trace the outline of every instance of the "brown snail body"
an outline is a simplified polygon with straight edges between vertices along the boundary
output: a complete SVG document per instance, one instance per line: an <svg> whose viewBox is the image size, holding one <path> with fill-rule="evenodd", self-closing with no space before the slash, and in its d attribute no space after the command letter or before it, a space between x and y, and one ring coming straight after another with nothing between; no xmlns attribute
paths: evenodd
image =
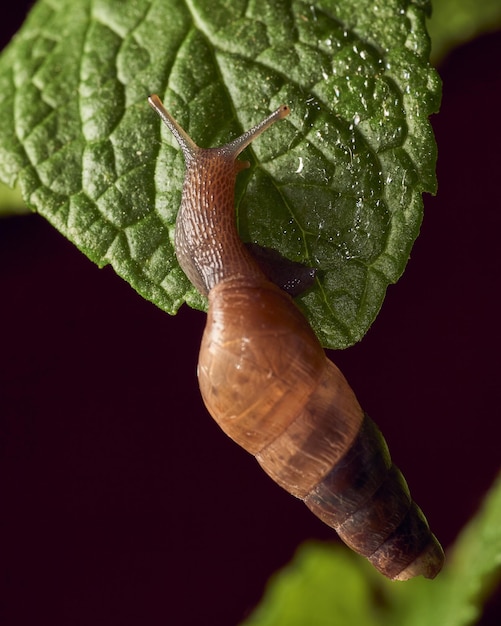
<svg viewBox="0 0 501 626"><path fill-rule="evenodd" d="M157 95L148 100L177 139L184 153L186 170L182 201L176 224L176 253L181 266L196 289L208 296L209 308L199 356L198 374L201 393L207 408L220 427L235 441L256 457L263 469L280 485L304 502L318 517L337 531L342 540L354 550L368 558L378 570L391 579L405 580L420 574L432 579L440 570L443 562L443 552L421 511L412 500L404 478L392 463L385 441L377 427L363 411L342 373L327 357L311 327L290 296L268 279L237 233L234 210L234 186L237 173L249 164L236 158L252 140L275 121L288 115L289 108L283 105L265 120L239 138L220 148L200 149L168 114Z"/></svg>

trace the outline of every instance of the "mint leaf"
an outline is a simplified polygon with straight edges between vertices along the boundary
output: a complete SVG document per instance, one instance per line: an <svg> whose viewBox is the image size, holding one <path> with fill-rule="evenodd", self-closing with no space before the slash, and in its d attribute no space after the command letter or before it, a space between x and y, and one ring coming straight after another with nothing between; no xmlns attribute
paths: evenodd
<svg viewBox="0 0 501 626"><path fill-rule="evenodd" d="M100 267L108 263L145 297L172 314L185 301L198 308L206 306L178 267L172 244L175 218L180 201L184 165L178 148L146 103L147 95L156 91L196 142L205 147L224 143L255 123L283 101L292 106L292 115L256 141L249 156L254 167L240 176L236 192L239 227L243 238L280 250L285 256L319 268L317 286L298 300L325 347L346 347L362 337L378 313L388 284L396 281L403 271L422 219L422 191L435 192L435 145L427 117L439 105L439 79L428 63L429 44L424 25L427 1L322 0L316 3L262 0L251 3L225 0L142 0L123 2L112 0L39 0L20 32L0 57L0 178L8 184L19 183L28 206L43 215Z"/></svg>

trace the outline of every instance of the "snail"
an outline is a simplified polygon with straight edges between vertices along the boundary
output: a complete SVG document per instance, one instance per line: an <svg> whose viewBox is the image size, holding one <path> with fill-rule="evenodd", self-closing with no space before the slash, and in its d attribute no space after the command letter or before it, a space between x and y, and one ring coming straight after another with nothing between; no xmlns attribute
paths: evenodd
<svg viewBox="0 0 501 626"><path fill-rule="evenodd" d="M199 355L198 376L201 394L208 411L226 434L255 457L264 470L281 486L304 502L311 511L332 528L349 547L366 558L387 578L403 581L420 574L433 579L442 567L444 555L421 510L413 501L403 475L392 462L385 440L376 425L364 412L342 373L327 357L312 328L287 291L270 280L262 264L242 241L237 231L234 204L234 189L237 173L250 166L248 162L236 160L240 153L262 132L289 114L289 106L282 105L264 120L236 139L221 147L205 149L198 147L166 110L157 95L151 95L148 101L175 137L183 152L186 168L181 205L176 221L175 250L182 269L198 291L208 297L208 312ZM308 285L303 276L298 281Z"/></svg>

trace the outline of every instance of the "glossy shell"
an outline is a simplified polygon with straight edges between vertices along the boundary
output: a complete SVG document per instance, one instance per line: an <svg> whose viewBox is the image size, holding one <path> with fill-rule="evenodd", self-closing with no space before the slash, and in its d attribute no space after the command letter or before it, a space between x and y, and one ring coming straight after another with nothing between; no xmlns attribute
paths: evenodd
<svg viewBox="0 0 501 626"><path fill-rule="evenodd" d="M208 317L200 351L198 373L201 393L208 410L227 435L255 456L262 467L279 485L305 502L312 512L335 530L347 545L370 560L377 569L389 578L403 580L419 574L433 578L442 566L443 552L419 508L412 502L407 485L400 471L392 463L385 440L376 426L364 413L342 373L326 356L306 320L288 295L266 281L259 285L227 280L210 291Z"/></svg>

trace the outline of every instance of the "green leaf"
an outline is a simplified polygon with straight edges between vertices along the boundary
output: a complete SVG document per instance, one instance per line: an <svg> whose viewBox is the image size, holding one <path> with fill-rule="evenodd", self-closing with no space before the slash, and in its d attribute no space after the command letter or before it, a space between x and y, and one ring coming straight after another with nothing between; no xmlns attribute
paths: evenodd
<svg viewBox="0 0 501 626"><path fill-rule="evenodd" d="M300 547L291 564L271 579L262 603L241 626L304 626L308 624L316 626L332 626L338 624L345 626L384 626L382 611L376 607L378 580L376 571L370 572L366 561L362 567L357 561L358 557L340 545L330 544L320 544L311 542Z"/></svg>
<svg viewBox="0 0 501 626"><path fill-rule="evenodd" d="M30 213L30 210L28 209L23 201L21 193L18 187L13 189L10 187L0 182L0 217L12 215L17 215Z"/></svg>
<svg viewBox="0 0 501 626"><path fill-rule="evenodd" d="M501 28L501 0L483 0L479 2L475 0L433 0L433 11L428 26L432 42L432 58L434 63L440 61L451 48L472 38L483 32L493 31Z"/></svg>
<svg viewBox="0 0 501 626"><path fill-rule="evenodd" d="M389 581L376 572L367 561L340 545L308 543L299 549L292 563L271 579L261 603L244 626L289 626L310 624L330 626L337 623L345 625L424 626L467 626L476 623L480 617L482 604L499 584L501 575L501 474L484 501L481 509L463 530L453 547L448 551L444 568L435 580L429 580L419 577L402 583Z"/></svg>
<svg viewBox="0 0 501 626"><path fill-rule="evenodd" d="M465 526L452 549L448 552L445 567L441 574L433 581L417 579L402 587L393 589L389 587L390 594L388 600L391 606L392 622L388 621L388 626L466 626L477 623L482 611L482 605L498 585L501 579L501 474L482 503L482 507L473 519ZM409 605L414 608L409 612Z"/></svg>
<svg viewBox="0 0 501 626"><path fill-rule="evenodd" d="M173 114L200 146L226 143L284 101L294 112L252 145L252 168L239 177L236 193L239 229L244 239L276 248L292 260L302 261L319 268L317 286L298 299L325 347L346 347L361 338L377 315L388 284L396 281L403 271L422 219L422 191L434 192L436 148L427 116L439 108L439 77L428 64L429 44L424 25L428 2L421 0L322 0L315 3L286 0L128 0L39 0L20 32L0 57L0 178L8 184L19 183L28 206L40 213L100 266L108 264L144 296L171 314L185 301L198 308L206 306L178 267L172 244L175 218L180 201L184 165L177 146L146 103L147 95L157 91Z"/></svg>

